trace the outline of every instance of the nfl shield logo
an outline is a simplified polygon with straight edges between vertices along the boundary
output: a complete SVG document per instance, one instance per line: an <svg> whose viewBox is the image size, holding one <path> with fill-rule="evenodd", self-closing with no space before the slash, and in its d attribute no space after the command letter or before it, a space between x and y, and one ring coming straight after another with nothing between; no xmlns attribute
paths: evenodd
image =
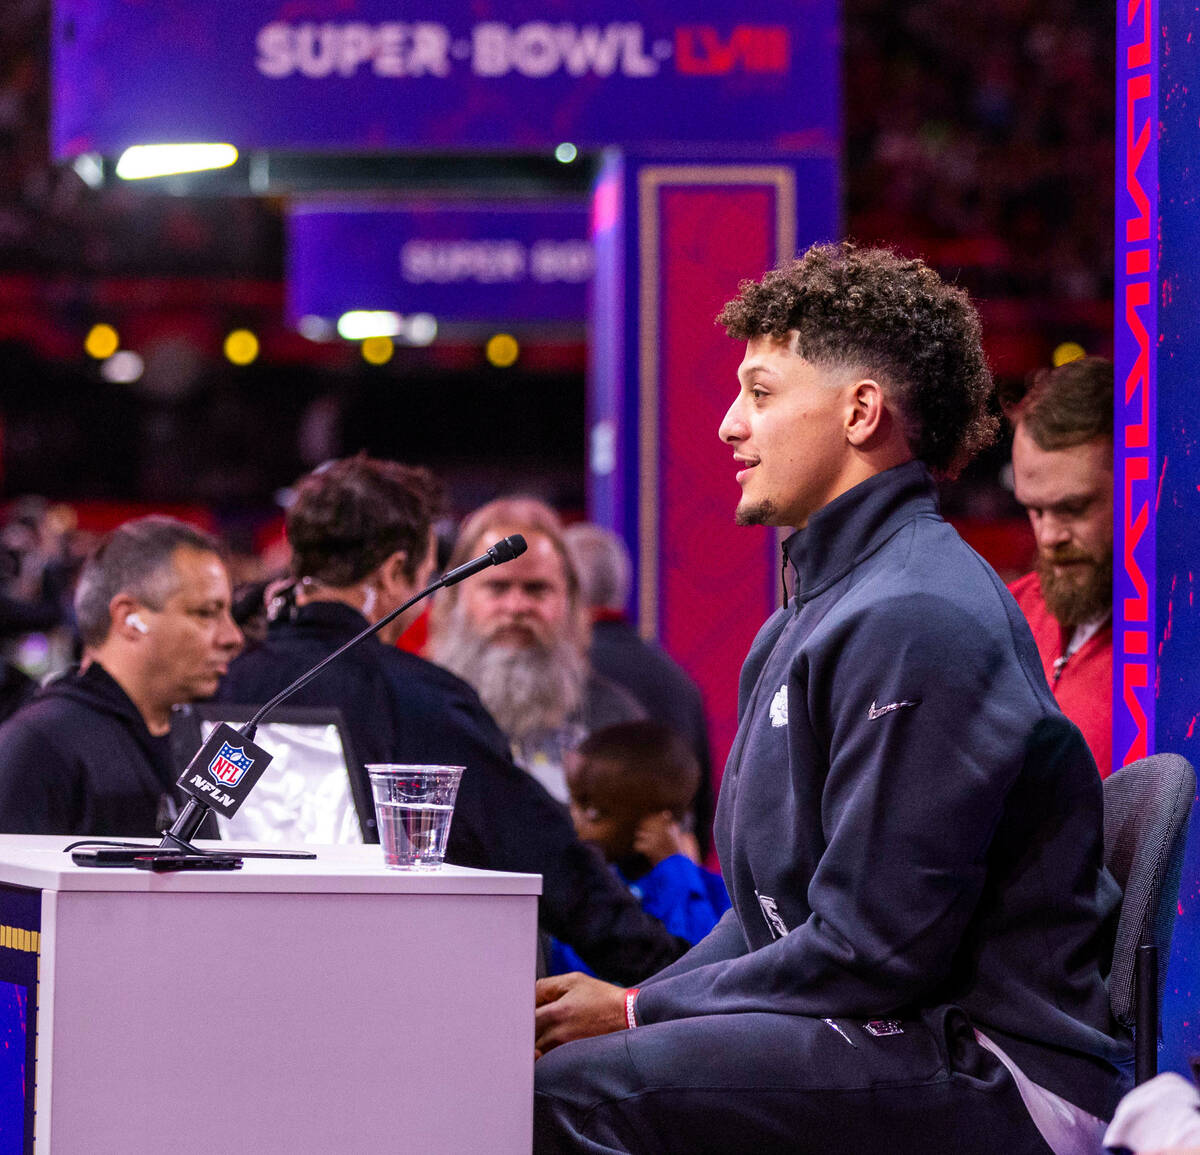
<svg viewBox="0 0 1200 1155"><path fill-rule="evenodd" d="M213 778L225 785L232 787L237 785L247 770L253 766L253 759L246 754L243 747L236 747L226 741L210 764L208 769Z"/></svg>

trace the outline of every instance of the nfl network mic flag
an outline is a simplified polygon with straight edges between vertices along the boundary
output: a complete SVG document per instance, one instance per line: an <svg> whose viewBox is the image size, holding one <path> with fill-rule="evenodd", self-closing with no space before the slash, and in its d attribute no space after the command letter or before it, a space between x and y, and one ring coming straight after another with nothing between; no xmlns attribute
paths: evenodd
<svg viewBox="0 0 1200 1155"><path fill-rule="evenodd" d="M271 762L272 755L243 736L226 722L217 726L177 781L180 788L197 800L211 807L226 818L233 815Z"/></svg>

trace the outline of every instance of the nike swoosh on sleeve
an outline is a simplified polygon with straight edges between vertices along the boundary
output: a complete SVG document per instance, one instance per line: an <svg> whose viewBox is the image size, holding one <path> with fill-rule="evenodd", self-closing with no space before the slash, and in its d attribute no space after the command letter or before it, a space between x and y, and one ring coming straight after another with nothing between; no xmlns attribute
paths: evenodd
<svg viewBox="0 0 1200 1155"><path fill-rule="evenodd" d="M887 714L903 708L919 706L920 700L907 700L899 701L887 704L881 707L877 707L874 699L868 711L868 716L870 720L875 720Z"/></svg>

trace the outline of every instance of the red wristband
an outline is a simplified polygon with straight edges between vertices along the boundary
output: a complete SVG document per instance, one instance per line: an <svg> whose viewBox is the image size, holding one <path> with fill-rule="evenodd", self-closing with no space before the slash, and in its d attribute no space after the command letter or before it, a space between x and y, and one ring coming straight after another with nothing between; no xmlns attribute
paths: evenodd
<svg viewBox="0 0 1200 1155"><path fill-rule="evenodd" d="M630 988L625 991L624 1001L626 1024L627 1029L633 1029L638 1025L635 1015L635 1001L640 989L641 988Z"/></svg>

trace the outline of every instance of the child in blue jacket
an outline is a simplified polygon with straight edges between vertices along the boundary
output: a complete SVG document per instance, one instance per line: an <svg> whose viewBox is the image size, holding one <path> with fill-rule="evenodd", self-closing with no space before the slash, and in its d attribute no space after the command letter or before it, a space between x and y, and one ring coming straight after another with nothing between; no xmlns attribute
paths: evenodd
<svg viewBox="0 0 1200 1155"><path fill-rule="evenodd" d="M721 877L695 863L695 839L683 829L699 784L700 768L685 739L668 727L648 720L612 725L593 732L569 759L566 773L572 819L580 838L596 846L649 914L661 921L670 932L695 944L711 930L731 902ZM592 973L571 949L555 941L551 957L550 973L578 970Z"/></svg>

